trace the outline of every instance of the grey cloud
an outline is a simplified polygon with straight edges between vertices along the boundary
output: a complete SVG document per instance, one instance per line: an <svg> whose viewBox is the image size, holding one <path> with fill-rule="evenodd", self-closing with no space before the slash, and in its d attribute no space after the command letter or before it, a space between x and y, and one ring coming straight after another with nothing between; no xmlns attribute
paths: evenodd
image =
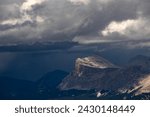
<svg viewBox="0 0 150 117"><path fill-rule="evenodd" d="M15 3L21 3L25 0L0 0L0 4L3 5Z"/></svg>
<svg viewBox="0 0 150 117"><path fill-rule="evenodd" d="M0 12L1 10L0 15L0 21L9 19L10 18L14 18L19 17L20 13L19 12L19 5L18 7L16 3L11 3L13 4L6 4L4 5L0 4Z"/></svg>
<svg viewBox="0 0 150 117"><path fill-rule="evenodd" d="M113 41L119 40L123 38L127 38L126 36L122 36L114 34L108 37L103 37L99 32L103 31L112 21L120 22L125 21L129 19L135 20L139 18L142 12L143 17L146 17L145 14L148 14L150 6L147 0L110 0L107 2L103 0L92 0L87 4L74 4L66 0L47 0L38 4L30 5L31 9L24 10L18 9L18 12L12 10L12 16L5 15L4 12L5 8L0 7L4 13L0 13L0 17L6 17L1 19L6 22L7 20L16 18L17 22L13 24L9 23L5 23L0 25L0 38L5 38L9 43L13 40L20 41L25 42L23 41L28 41L32 40L36 41L40 40L56 42L54 41L71 41L76 40L79 42L81 41L79 40L92 42L92 40L101 40L103 39L108 40L115 40ZM18 0L13 0L13 3L23 5L24 1L18 2ZM5 3L5 5L10 5L10 1L8 0ZM6 10L6 14L7 13L11 12ZM13 38L11 41L10 38ZM88 39L85 38L88 37Z"/></svg>
<svg viewBox="0 0 150 117"><path fill-rule="evenodd" d="M136 14L135 12L137 8L136 4L134 2L120 1L116 1L118 2L113 1L105 5L102 5L97 2L99 1L95 1L94 3L89 4L90 12L90 16L88 17L84 20L82 25L80 25L79 30L78 30L80 34L84 33L86 34L91 32L101 30L108 24L112 21L121 21L123 20L132 18L132 19L136 18ZM102 8L99 11L99 9L101 6Z"/></svg>
<svg viewBox="0 0 150 117"><path fill-rule="evenodd" d="M139 2L138 6L139 4L138 11L141 12L141 15L146 16L150 16L150 4L149 0L137 0L139 1L138 4Z"/></svg>
<svg viewBox="0 0 150 117"><path fill-rule="evenodd" d="M140 40L144 41L145 40L149 40L150 42L150 28L149 30L150 24L149 22L150 18L150 5L149 0L133 0L136 6L136 10L134 11L136 15L136 18L128 18L126 21L125 19L121 21L113 20L115 21L110 22L108 26L102 31L101 32L103 35L105 39L114 39L114 41L119 40L117 39L122 40L122 39L136 41L136 40ZM144 44L142 42L138 42L142 44L137 44L143 46Z"/></svg>

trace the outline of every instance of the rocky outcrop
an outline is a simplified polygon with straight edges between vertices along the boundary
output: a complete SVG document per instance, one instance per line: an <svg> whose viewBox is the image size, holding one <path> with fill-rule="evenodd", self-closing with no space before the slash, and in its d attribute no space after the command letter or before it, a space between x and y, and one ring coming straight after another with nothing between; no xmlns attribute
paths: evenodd
<svg viewBox="0 0 150 117"><path fill-rule="evenodd" d="M60 89L63 90L77 89L78 90L89 90L94 89L99 91L103 90L116 91L114 92L125 93L129 93L134 92L136 96L137 95L144 93L149 93L150 91L150 58L148 57L141 56L137 56L137 57L132 58L128 64L124 67L119 67L100 57L92 57L78 58L76 61L75 66L75 70L71 73L63 80L59 86Z"/></svg>
<svg viewBox="0 0 150 117"><path fill-rule="evenodd" d="M102 69L111 68L115 68L116 66L111 63L103 58L101 57L95 56L91 56L89 57L81 58L77 58L76 62L75 63L75 72L79 77L82 76L83 72L87 70L88 69L94 69L92 70L97 69Z"/></svg>
<svg viewBox="0 0 150 117"><path fill-rule="evenodd" d="M96 89L100 87L104 87L104 81L106 81L105 77L103 77L107 74L115 71L118 70L119 67L118 67L114 65L108 61L101 57L95 56L92 57L78 58L75 63L75 70L66 77L59 86L60 89L63 90L76 89L81 90L85 90Z"/></svg>

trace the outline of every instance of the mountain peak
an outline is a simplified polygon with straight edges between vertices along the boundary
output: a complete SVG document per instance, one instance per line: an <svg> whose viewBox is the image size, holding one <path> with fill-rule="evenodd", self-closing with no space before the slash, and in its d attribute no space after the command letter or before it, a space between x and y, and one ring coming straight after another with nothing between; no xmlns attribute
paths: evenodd
<svg viewBox="0 0 150 117"><path fill-rule="evenodd" d="M112 68L117 67L111 63L103 58L98 56L89 56L87 57L81 58L77 58L76 61L75 66L75 70L77 74L82 74L79 72L83 70L80 69L85 68L96 68L101 69Z"/></svg>
<svg viewBox="0 0 150 117"><path fill-rule="evenodd" d="M108 61L101 57L97 56L89 56L87 57L81 58L77 58L76 63L77 64L78 64L89 67L97 68L106 69L104 68L114 67L114 65Z"/></svg>

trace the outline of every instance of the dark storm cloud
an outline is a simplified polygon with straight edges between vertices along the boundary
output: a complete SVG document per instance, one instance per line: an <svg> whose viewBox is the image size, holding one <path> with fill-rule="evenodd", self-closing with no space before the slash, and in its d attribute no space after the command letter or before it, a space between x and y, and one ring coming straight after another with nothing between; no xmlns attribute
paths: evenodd
<svg viewBox="0 0 150 117"><path fill-rule="evenodd" d="M93 3L92 1L90 5L89 3L90 14L82 23L79 27L78 32L78 33L82 35L82 34L86 34L90 33L94 31L97 32L98 30L102 30L106 26L112 21L120 21L128 19L132 19L136 18L136 13L137 5L133 2L120 1L114 2L116 1L110 1L110 3L105 4L101 5L98 1L94 1Z"/></svg>
<svg viewBox="0 0 150 117"><path fill-rule="evenodd" d="M13 41L12 40L25 42L26 41L39 41L39 40L56 42L57 41L75 41L85 43L89 43L114 40L115 41L122 40L123 38L132 39L139 38L148 39L150 30L149 30L148 26L150 26L149 19L150 4L148 0L88 0L30 0L21 0L23 1L15 0L12 1L8 0L6 1L0 1L1 5L0 6L1 11L0 16L0 41L3 42L1 38L5 38L5 43L9 43ZM142 33L140 28L145 27Z"/></svg>

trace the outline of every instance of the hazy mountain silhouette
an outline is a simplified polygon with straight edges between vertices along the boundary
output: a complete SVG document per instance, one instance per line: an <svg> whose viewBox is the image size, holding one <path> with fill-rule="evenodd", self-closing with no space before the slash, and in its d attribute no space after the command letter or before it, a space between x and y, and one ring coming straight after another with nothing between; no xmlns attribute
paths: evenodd
<svg viewBox="0 0 150 117"><path fill-rule="evenodd" d="M30 81L21 80L13 78L7 77L2 77L1 75L0 82L0 99L35 99L36 97L37 88L35 83Z"/></svg>

